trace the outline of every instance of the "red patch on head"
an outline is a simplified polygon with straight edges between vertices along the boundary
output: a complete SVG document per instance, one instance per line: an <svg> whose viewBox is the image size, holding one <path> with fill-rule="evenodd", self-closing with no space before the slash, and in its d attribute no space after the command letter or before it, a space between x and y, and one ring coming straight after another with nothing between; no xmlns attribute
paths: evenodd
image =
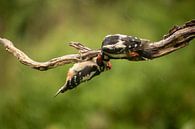
<svg viewBox="0 0 195 129"><path fill-rule="evenodd" d="M140 55L136 52L129 52L129 56L132 57L138 57Z"/></svg>
<svg viewBox="0 0 195 129"><path fill-rule="evenodd" d="M106 69L109 70L112 68L112 65L110 61L108 61L106 65Z"/></svg>
<svg viewBox="0 0 195 129"><path fill-rule="evenodd" d="M103 62L102 55L100 54L98 54L97 59L97 63L100 64Z"/></svg>

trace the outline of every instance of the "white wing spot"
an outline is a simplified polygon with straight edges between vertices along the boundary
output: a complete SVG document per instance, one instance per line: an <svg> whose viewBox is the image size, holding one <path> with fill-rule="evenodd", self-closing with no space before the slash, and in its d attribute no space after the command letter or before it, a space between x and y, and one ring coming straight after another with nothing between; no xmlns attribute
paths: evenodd
<svg viewBox="0 0 195 129"><path fill-rule="evenodd" d="M74 81L76 84L76 78L78 77L74 76Z"/></svg>
<svg viewBox="0 0 195 129"><path fill-rule="evenodd" d="M116 48L125 48L126 47L123 43L125 42L121 40L119 40L118 43L117 43L113 46Z"/></svg>

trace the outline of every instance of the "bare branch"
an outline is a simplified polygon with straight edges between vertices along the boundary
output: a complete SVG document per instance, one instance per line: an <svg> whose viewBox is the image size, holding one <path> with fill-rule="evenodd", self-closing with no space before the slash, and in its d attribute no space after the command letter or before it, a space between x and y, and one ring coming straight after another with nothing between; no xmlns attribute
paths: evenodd
<svg viewBox="0 0 195 129"><path fill-rule="evenodd" d="M85 46L78 42L72 42L68 45L75 48L78 50L80 50L78 51L82 54L83 53L89 52L87 51L91 51L93 50Z"/></svg>
<svg viewBox="0 0 195 129"><path fill-rule="evenodd" d="M194 38L195 38L195 20L193 20L191 21L186 23L182 26L175 26L170 30L168 34L163 37L165 38L157 42L146 43L143 50L152 52L152 59L155 58L160 57L166 55L170 53L186 46L187 46L190 41Z"/></svg>
<svg viewBox="0 0 195 129"><path fill-rule="evenodd" d="M88 60L90 60L91 57L93 57L97 56L100 51L92 51L94 50L87 51L83 54L82 55L78 54L74 54L66 55L60 57L54 58L46 62L39 62L35 61L30 58L23 52L14 46L12 42L6 39L0 38L0 43L3 44L7 51L8 51L12 54L23 64L30 67L38 70L43 71L50 69L67 64L80 62ZM79 48L78 45L79 44L72 44L72 46L77 46L77 48Z"/></svg>
<svg viewBox="0 0 195 129"><path fill-rule="evenodd" d="M35 61L30 58L23 52L14 46L12 42L6 39L0 38L0 43L3 44L7 51L8 51L12 54L23 64L35 69L43 71L67 64L81 62L89 60L92 58L97 56L101 51L99 50L93 50L89 48L84 46L81 44L77 42L73 42L69 45L79 50L80 54L72 54L66 55L52 59L46 62L39 62ZM143 51L147 51L151 53L152 53L151 58L152 59L160 57L170 53L186 46L187 46L190 41L194 38L195 38L195 19L191 21L186 23L182 26L178 26L171 29L167 35L165 35L163 39L157 42L150 42L148 41L144 42L143 47Z"/></svg>

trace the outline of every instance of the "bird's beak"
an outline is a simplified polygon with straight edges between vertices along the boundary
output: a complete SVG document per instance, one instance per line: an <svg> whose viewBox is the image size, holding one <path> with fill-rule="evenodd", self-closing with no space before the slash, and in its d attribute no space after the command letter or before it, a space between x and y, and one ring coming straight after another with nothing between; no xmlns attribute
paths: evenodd
<svg viewBox="0 0 195 129"><path fill-rule="evenodd" d="M55 97L59 96L57 95L61 93L61 89L59 89L54 96Z"/></svg>
<svg viewBox="0 0 195 129"><path fill-rule="evenodd" d="M56 97L61 93L63 93L68 90L68 86L67 88L66 84L60 88L56 93L54 97Z"/></svg>

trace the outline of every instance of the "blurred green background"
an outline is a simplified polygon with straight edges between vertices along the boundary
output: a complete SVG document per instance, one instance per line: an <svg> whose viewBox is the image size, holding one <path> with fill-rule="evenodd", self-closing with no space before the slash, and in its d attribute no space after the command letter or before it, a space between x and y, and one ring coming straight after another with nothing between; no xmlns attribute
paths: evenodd
<svg viewBox="0 0 195 129"><path fill-rule="evenodd" d="M0 129L195 129L195 40L189 46L166 56L151 61L143 62L129 62L124 60L112 61L113 67L111 71L106 72L86 83L82 84L77 88L55 98L53 96L57 90L65 81L67 71L71 64L43 72L38 71L27 67L19 63L14 57L4 50L3 46L0 47ZM66 44L71 41L78 41L89 47L96 49L100 48L102 41L105 35L118 33L131 35L156 41L161 39L173 25L179 25L191 19L195 18L195 0L158 0L154 1L128 0L44 0L0 0L0 37L5 37L13 41L16 46L21 49L34 59L40 61L46 61L54 57L77 52Z"/></svg>

